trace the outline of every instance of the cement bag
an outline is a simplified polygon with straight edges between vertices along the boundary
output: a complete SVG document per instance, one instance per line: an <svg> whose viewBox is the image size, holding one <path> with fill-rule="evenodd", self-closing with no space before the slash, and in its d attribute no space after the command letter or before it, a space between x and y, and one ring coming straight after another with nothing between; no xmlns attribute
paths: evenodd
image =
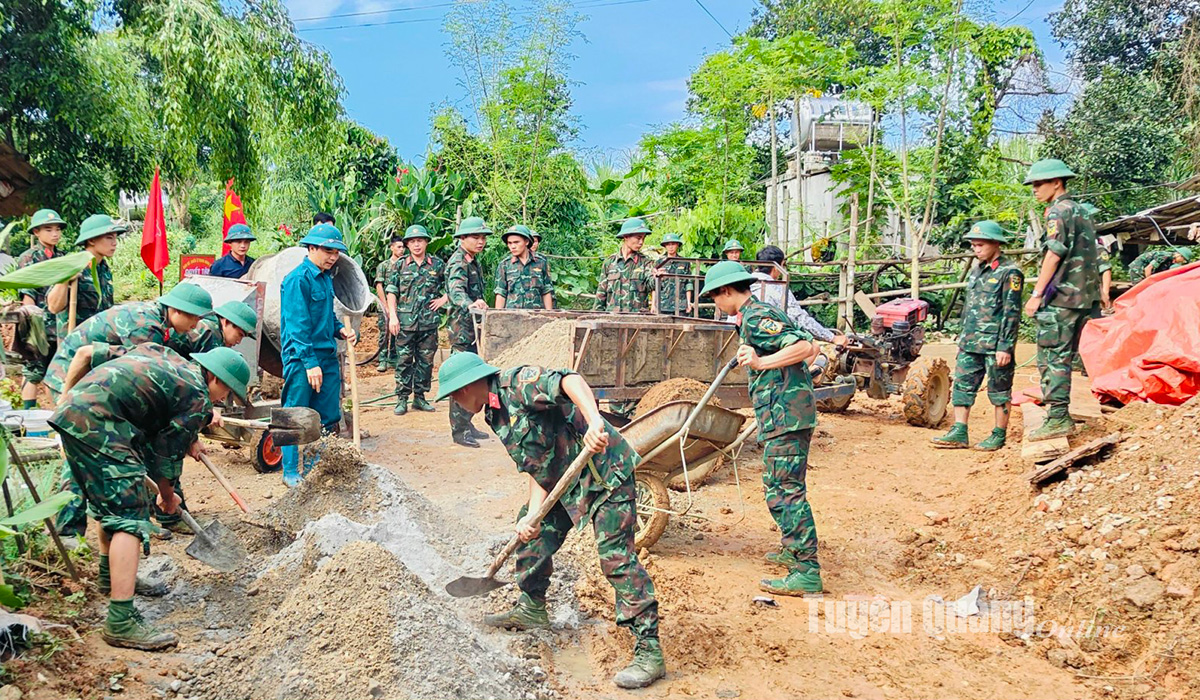
<svg viewBox="0 0 1200 700"><path fill-rule="evenodd" d="M1114 304L1115 312L1112 316L1088 321L1081 336L1079 352L1092 381L1093 391L1102 402L1126 404L1136 401L1178 405L1186 402L1200 391L1200 261L1183 267L1152 275L1118 298Z"/></svg>
<svg viewBox="0 0 1200 700"><path fill-rule="evenodd" d="M280 350L281 302L281 284L286 275L298 267L307 256L307 249L295 246L256 260L246 275L247 279L266 283L262 325L265 335L271 342L276 350ZM352 325L357 329L363 315L375 298L369 282L357 262L345 255L341 255L333 268L334 310L339 318L350 316Z"/></svg>

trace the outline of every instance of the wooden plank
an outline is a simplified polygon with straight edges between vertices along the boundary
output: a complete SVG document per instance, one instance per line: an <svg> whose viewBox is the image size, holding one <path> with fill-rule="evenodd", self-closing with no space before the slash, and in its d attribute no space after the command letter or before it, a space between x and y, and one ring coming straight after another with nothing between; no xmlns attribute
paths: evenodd
<svg viewBox="0 0 1200 700"><path fill-rule="evenodd" d="M1034 404L1028 403L1021 406L1023 417L1023 440L1021 458L1040 464L1048 462L1069 452L1070 448L1069 442L1066 437L1062 437L1039 441L1029 441L1029 434L1041 426L1045 422L1046 414L1044 409Z"/></svg>
<svg viewBox="0 0 1200 700"><path fill-rule="evenodd" d="M875 314L876 306L872 300L862 290L856 290L853 297L854 300L867 317L868 319L873 318Z"/></svg>
<svg viewBox="0 0 1200 700"><path fill-rule="evenodd" d="M1082 460L1097 454L1119 443L1124 438L1120 433L1114 433L1092 441L1081 446L1029 473L1027 477L1032 484L1039 485L1053 477L1072 468L1075 464Z"/></svg>

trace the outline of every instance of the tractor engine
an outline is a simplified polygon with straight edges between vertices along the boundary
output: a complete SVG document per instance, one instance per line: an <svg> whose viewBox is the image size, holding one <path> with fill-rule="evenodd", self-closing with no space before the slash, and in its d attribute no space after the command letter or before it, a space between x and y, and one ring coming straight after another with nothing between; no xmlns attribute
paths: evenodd
<svg viewBox="0 0 1200 700"><path fill-rule="evenodd" d="M885 303L876 307L876 312L871 322L871 335L883 355L880 360L895 367L903 367L914 361L919 355L924 342L925 330L922 322L927 318L929 306L928 302L917 299L902 299Z"/></svg>

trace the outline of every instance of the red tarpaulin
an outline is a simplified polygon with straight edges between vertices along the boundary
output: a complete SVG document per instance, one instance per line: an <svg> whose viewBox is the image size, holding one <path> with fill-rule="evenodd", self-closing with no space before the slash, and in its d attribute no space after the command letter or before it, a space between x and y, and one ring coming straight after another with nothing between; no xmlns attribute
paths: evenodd
<svg viewBox="0 0 1200 700"><path fill-rule="evenodd" d="M1124 404L1139 401L1178 405L1187 401L1200 391L1200 261L1177 269L1169 270L1151 276L1115 301L1115 313L1111 316L1090 321L1084 329L1080 344L1080 354L1092 380L1093 392L1103 401L1114 401Z"/></svg>

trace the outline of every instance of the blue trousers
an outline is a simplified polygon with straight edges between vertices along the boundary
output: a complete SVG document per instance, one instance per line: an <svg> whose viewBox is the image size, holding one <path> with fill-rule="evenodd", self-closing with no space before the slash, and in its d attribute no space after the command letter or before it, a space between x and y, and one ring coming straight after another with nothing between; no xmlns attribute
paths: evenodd
<svg viewBox="0 0 1200 700"><path fill-rule="evenodd" d="M336 355L320 358L319 363L323 373L323 379L320 392L314 392L308 382L306 370L301 362L288 362L284 368L284 384L281 396L281 406L286 407L306 407L314 409L319 413L323 427L326 431L335 432L341 417L341 385L340 364ZM299 450L297 446L281 446L283 477L285 481L295 481L300 477L299 466ZM305 474L311 468L311 464L306 464Z"/></svg>

